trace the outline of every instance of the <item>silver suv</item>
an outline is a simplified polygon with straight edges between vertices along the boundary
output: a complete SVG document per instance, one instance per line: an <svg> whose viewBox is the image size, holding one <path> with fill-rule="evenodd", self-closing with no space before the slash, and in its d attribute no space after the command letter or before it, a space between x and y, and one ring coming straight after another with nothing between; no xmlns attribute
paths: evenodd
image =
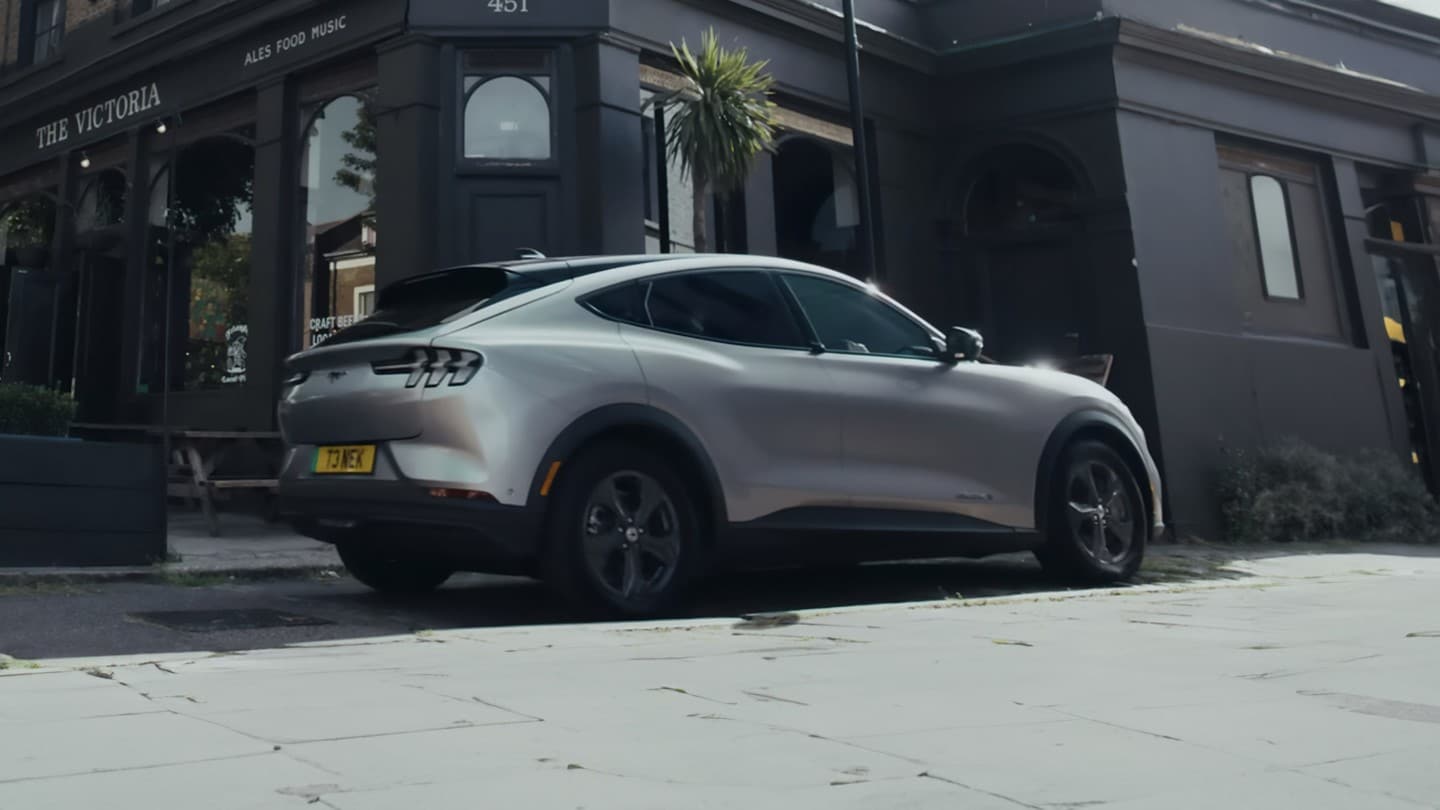
<svg viewBox="0 0 1440 810"><path fill-rule="evenodd" d="M945 335L875 289L823 268L768 258L733 256L531 259L443 270L384 288L373 316L292 359L278 415L288 448L281 484L281 508L302 533L335 544L354 577L383 592L431 590L459 570L541 576L572 598L609 613L635 617L668 610L701 573L721 567L984 555L1030 549L1051 570L1086 583L1124 580L1137 572L1147 543L1163 525L1159 478L1141 430L1125 405L1100 385L1058 372L980 363L980 336L959 328Z"/></svg>

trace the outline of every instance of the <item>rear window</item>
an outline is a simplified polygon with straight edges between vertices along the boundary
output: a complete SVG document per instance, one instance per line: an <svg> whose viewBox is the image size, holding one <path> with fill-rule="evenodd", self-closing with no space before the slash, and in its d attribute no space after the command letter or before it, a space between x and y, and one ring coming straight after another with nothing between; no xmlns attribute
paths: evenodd
<svg viewBox="0 0 1440 810"><path fill-rule="evenodd" d="M449 270L409 279L387 287L380 292L374 313L364 320L335 334L323 345L335 345L423 330L452 321L490 305L554 282L554 277L537 277L497 267L480 267Z"/></svg>

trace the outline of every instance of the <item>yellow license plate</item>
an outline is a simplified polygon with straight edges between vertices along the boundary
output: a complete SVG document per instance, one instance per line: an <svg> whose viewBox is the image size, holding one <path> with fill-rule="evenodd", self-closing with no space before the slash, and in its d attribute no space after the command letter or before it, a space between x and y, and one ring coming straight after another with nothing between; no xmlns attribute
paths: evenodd
<svg viewBox="0 0 1440 810"><path fill-rule="evenodd" d="M369 475L374 473L376 450L375 445L360 445L356 446L324 446L317 449L314 465L314 473L321 475Z"/></svg>

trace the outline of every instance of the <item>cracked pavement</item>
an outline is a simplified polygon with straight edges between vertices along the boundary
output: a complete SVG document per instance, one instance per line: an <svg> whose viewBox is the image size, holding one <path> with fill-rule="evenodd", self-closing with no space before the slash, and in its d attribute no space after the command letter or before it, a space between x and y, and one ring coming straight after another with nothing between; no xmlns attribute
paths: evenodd
<svg viewBox="0 0 1440 810"><path fill-rule="evenodd" d="M468 627L369 637L357 634L266 649L0 662L0 808L285 808L503 807L518 801L537 808L1102 808L1440 808L1440 613L1440 558L1418 549L1383 553L1270 554L1233 565L1236 578L1111 591L1048 593L640 624L568 624Z"/></svg>

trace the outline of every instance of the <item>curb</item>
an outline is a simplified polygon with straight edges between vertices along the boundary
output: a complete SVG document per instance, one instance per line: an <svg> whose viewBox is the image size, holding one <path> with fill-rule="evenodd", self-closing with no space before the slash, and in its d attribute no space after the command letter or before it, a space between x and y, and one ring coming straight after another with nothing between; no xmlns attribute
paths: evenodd
<svg viewBox="0 0 1440 810"><path fill-rule="evenodd" d="M67 568L50 571L34 569L7 571L0 569L0 587L23 587L35 585L75 585L125 583L185 585L184 578L227 580L242 582L299 580L347 576L342 565L262 566L207 568L179 566L159 566L151 568L126 567L89 570Z"/></svg>

